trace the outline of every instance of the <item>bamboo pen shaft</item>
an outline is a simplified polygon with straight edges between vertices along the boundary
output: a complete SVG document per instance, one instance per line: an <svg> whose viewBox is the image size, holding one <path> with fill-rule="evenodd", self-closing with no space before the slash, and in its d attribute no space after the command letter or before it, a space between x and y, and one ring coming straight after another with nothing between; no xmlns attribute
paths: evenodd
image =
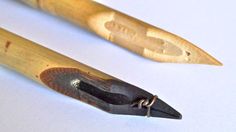
<svg viewBox="0 0 236 132"><path fill-rule="evenodd" d="M202 50L198 48L189 42L175 35L146 23L127 15L98 3L92 0L22 0L26 3L36 8L38 8L57 16L64 18L69 21L89 30L102 37L129 50L147 58L158 61L165 62L192 63L221 65L222 64Z"/></svg>
<svg viewBox="0 0 236 132"><path fill-rule="evenodd" d="M16 71L21 73L30 78L42 84L42 80L40 78L40 74L47 69L58 67L69 68L76 68L80 70L80 71L84 73L88 73L99 78L101 78L105 80L110 79L115 79L103 73L71 59L53 51L39 45L33 42L18 36L14 34L0 28L0 64L4 65Z"/></svg>

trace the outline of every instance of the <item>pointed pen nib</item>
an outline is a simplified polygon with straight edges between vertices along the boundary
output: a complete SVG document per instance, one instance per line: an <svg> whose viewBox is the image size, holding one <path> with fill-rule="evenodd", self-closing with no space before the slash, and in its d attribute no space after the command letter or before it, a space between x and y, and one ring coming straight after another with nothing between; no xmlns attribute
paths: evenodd
<svg viewBox="0 0 236 132"><path fill-rule="evenodd" d="M148 37L144 40L146 40L148 44L143 48L142 56L143 56L152 60L160 62L177 63L199 64L204 64L211 65L222 66L223 64L203 50L196 46L190 42L178 36L164 30L155 28L148 28L147 33L145 37Z"/></svg>
<svg viewBox="0 0 236 132"><path fill-rule="evenodd" d="M169 118L170 119L182 119L182 115L177 111L173 108L160 99L158 99L153 105L151 109L151 111L150 116L153 117Z"/></svg>

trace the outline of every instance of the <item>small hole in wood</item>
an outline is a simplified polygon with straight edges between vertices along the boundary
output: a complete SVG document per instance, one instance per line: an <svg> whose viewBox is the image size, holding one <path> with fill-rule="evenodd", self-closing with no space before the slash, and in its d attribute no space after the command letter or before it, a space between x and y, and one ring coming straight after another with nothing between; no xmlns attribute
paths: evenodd
<svg viewBox="0 0 236 132"><path fill-rule="evenodd" d="M186 55L189 56L191 55L191 53L187 51L186 50Z"/></svg>

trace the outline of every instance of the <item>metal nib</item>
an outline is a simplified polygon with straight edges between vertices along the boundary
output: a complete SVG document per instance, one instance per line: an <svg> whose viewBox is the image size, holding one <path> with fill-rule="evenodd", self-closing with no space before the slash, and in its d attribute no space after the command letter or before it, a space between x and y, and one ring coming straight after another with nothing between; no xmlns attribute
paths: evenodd
<svg viewBox="0 0 236 132"><path fill-rule="evenodd" d="M178 119L182 119L182 115L177 111L169 105L167 104L156 96L150 95L146 95L150 97L145 99L145 98L137 100L130 105L110 105L112 110L111 113L116 114L134 115L138 116L157 117L161 118Z"/></svg>
<svg viewBox="0 0 236 132"><path fill-rule="evenodd" d="M151 110L150 116L153 117L169 118L172 119L182 119L182 115L177 111L170 106L160 99L159 99L152 105Z"/></svg>

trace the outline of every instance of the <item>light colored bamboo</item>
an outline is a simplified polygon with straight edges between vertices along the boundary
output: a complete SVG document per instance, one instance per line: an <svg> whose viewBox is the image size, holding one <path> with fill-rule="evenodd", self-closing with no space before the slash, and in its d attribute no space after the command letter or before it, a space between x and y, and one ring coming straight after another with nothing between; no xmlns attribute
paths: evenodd
<svg viewBox="0 0 236 132"><path fill-rule="evenodd" d="M195 46L191 43L175 35L141 21L117 11L100 4L94 1L90 0L22 0L26 3L32 6L32 7L39 8L54 15L56 15L66 19L73 23L77 24L95 33L100 36L125 48L140 55L153 60L163 62L191 63L199 64L222 65L221 63L211 56L199 48Z"/></svg>
<svg viewBox="0 0 236 132"><path fill-rule="evenodd" d="M65 68L75 68L85 73L89 73L89 75L97 77L105 80L110 79L112 79L116 80L114 78L101 72L91 68L85 65L75 61L71 59L53 51L39 45L35 43L18 36L0 28L0 64L4 65L16 71L21 73L26 76L42 84L44 84L41 80L40 78L40 74L47 69L60 67Z"/></svg>

